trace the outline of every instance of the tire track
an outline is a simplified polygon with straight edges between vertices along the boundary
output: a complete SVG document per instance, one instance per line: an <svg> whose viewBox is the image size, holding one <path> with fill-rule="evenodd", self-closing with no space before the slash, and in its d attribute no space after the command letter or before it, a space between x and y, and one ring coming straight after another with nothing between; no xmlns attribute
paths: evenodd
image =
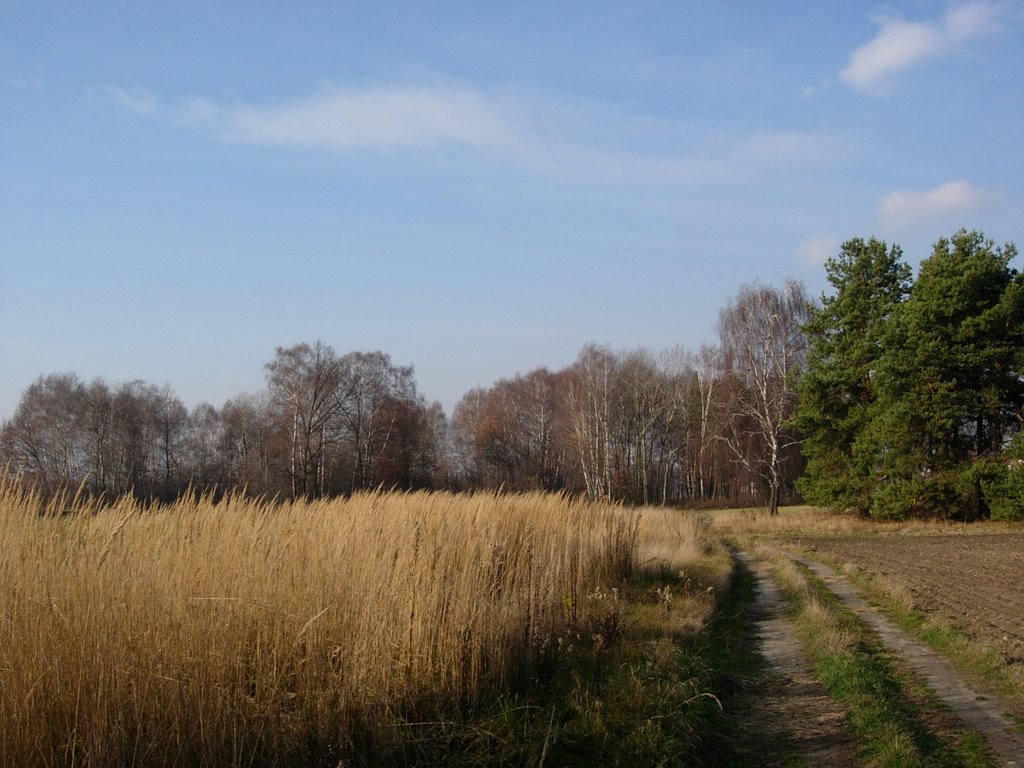
<svg viewBox="0 0 1024 768"><path fill-rule="evenodd" d="M860 569L903 587L922 611L933 614L1003 654L1008 659L1024 659L1024 591L1012 588L1024 567L1024 533L999 533L973 535L947 534L916 536L881 536L866 538L829 538L802 536L797 539L798 545L813 552L820 552L839 562L850 562Z"/></svg>
<svg viewBox="0 0 1024 768"><path fill-rule="evenodd" d="M736 556L757 579L756 598L757 616L755 631L760 640L760 649L768 667L744 717L745 753L758 759L758 765L779 767L793 764L790 759L793 754L799 755L800 764L809 768L854 768L859 765L856 759L857 742L845 726L845 713L829 695L814 674L811 664L804 654L793 622L788 615L784 601L765 564L740 551Z"/></svg>
<svg viewBox="0 0 1024 768"><path fill-rule="evenodd" d="M849 580L831 568L816 561L803 558L793 559L811 569L840 600L875 632L886 647L897 655L904 664L925 680L939 698L949 706L951 711L983 736L996 754L1001 766L1011 767L1024 766L1024 735L1013 731L1014 724L989 697L981 694L966 685L946 659L895 625L861 598Z"/></svg>

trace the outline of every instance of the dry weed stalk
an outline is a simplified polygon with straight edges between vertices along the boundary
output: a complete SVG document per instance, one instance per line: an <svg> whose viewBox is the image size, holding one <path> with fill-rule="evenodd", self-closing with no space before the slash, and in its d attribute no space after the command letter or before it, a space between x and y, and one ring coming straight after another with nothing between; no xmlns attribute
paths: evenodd
<svg viewBox="0 0 1024 768"><path fill-rule="evenodd" d="M7 765L239 765L290 756L293 763L314 752L332 754L373 740L403 718L433 719L469 706L481 696L531 673L537 654L587 620L588 594L623 577L636 561L637 514L615 507L544 495L518 496L372 493L341 500L274 504L238 497L189 499L167 507L145 506L126 498L109 504L87 499L43 500L12 485L0 483L0 764Z"/></svg>

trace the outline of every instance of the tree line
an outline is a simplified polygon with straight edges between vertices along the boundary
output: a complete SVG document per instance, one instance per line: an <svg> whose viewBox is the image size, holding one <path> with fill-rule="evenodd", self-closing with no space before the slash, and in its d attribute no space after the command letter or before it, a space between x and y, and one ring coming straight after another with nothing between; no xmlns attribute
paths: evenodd
<svg viewBox="0 0 1024 768"><path fill-rule="evenodd" d="M381 486L408 488L429 487L434 483L446 424L439 405L427 405L417 391L412 368L395 365L387 354L354 352L342 356L320 341L279 348L266 367L267 386L263 391L231 398L219 409L205 402L189 411L170 389L136 381L112 387L100 379L87 383L72 372L42 376L25 391L12 418L0 429L0 458L11 471L47 493L70 488L111 495L130 494L168 500L185 493L237 489L256 495L308 498Z"/></svg>
<svg viewBox="0 0 1024 768"><path fill-rule="evenodd" d="M1024 403L1024 292L1021 275L1009 266L1017 252L1011 244L998 249L979 233L962 231L938 242L914 281L898 247L875 240L848 240L825 266L833 291L815 302L795 280L779 286L746 285L719 311L719 344L654 352L586 345L572 364L558 371L540 368L466 392L449 416L419 393L412 367L397 365L383 351L340 354L322 341L279 348L265 367L266 388L228 400L220 409L205 403L189 411L169 388L134 382L113 386L67 373L42 376L25 391L13 416L0 427L0 464L47 493L65 489L170 499L187 492L236 490L284 498L331 496L372 488L550 490L632 503L765 505L769 510L802 497L814 503L883 516L942 512L967 516L1008 515L1024 473L1013 471Z"/></svg>
<svg viewBox="0 0 1024 768"><path fill-rule="evenodd" d="M721 345L691 352L678 348L655 354L643 349L619 352L589 344L570 367L554 373L542 368L467 394L457 405L451 419L458 474L475 487L566 489L591 496L640 504L778 504L780 499L793 499L793 484L802 463L787 421L795 402L794 385L803 360L804 338L800 328L809 304L802 285L790 281L781 288L747 285L720 313Z"/></svg>
<svg viewBox="0 0 1024 768"><path fill-rule="evenodd" d="M258 393L238 395L217 408L205 402L189 411L171 389L138 381L112 386L100 379L85 383L74 372L42 376L25 391L13 416L0 427L0 461L12 472L48 493L71 488L97 493L172 499L187 491L240 489L255 495L312 498L380 487L557 491L631 503L750 503L791 498L801 461L783 425L793 406L795 374L802 362L803 338L799 330L808 302L802 287L791 281L782 288L747 286L722 312L723 344L691 352L678 348L659 353L585 345L572 365L554 372L542 367L464 394L449 419L438 402L429 405L418 391L412 367L397 365L383 352L340 353L321 341L279 348L265 367L266 387Z"/></svg>

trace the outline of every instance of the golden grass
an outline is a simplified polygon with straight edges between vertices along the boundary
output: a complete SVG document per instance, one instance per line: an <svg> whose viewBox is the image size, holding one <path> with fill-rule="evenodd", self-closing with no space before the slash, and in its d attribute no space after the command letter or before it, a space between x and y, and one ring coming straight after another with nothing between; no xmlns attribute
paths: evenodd
<svg viewBox="0 0 1024 768"><path fill-rule="evenodd" d="M982 535L990 533L1022 530L1021 524L996 521L972 522L968 523L937 519L920 519L901 521L877 520L812 506L781 507L779 515L769 515L764 508L751 508L716 510L709 515L717 532L725 536L767 535L920 535L957 533L963 535Z"/></svg>
<svg viewBox="0 0 1024 768"><path fill-rule="evenodd" d="M645 611L639 608L634 611L635 619L641 624L656 628L655 634L665 632L678 638L696 635L704 630L713 618L716 608L730 585L733 574L733 561L728 551L712 531L707 515L694 511L682 511L663 508L643 508L639 521L639 576L661 582L656 589L657 605L653 615L644 615Z"/></svg>
<svg viewBox="0 0 1024 768"><path fill-rule="evenodd" d="M655 574L666 573L673 574L706 565L708 555L720 551L724 553L710 529L710 521L707 516L697 512L682 512L665 508L643 508L640 513L638 526L639 542L639 557L642 570Z"/></svg>
<svg viewBox="0 0 1024 768"><path fill-rule="evenodd" d="M682 515L667 549L637 513L610 506L539 494L520 496L370 493L343 500L275 504L232 496L215 504L209 497L157 508L126 499L107 504L86 500L43 501L13 485L0 482L0 765L198 765L305 764L358 752L407 720L449 718L534 673L539 658L588 621L589 595L628 576L638 561L639 540L673 569L684 569L698 549L687 537L701 532Z"/></svg>

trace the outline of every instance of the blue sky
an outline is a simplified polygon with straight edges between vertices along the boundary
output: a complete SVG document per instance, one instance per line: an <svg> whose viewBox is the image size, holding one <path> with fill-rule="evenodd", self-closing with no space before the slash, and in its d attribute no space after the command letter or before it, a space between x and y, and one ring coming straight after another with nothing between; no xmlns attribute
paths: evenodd
<svg viewBox="0 0 1024 768"><path fill-rule="evenodd" d="M1000 242L1020 240L1024 209L1024 4L1017 2L696 2L634 3L24 2L4 0L0 13L0 419L11 415L23 390L39 375L66 370L116 383L136 379L171 386L189 406L260 389L275 347L320 339L341 352L378 349L415 368L422 393L450 408L468 389L542 365L561 369L589 342L656 349L715 341L717 313L743 283L801 278L815 294L825 289L822 261L850 236L877 236L900 244L915 265L937 238L968 226Z"/></svg>

